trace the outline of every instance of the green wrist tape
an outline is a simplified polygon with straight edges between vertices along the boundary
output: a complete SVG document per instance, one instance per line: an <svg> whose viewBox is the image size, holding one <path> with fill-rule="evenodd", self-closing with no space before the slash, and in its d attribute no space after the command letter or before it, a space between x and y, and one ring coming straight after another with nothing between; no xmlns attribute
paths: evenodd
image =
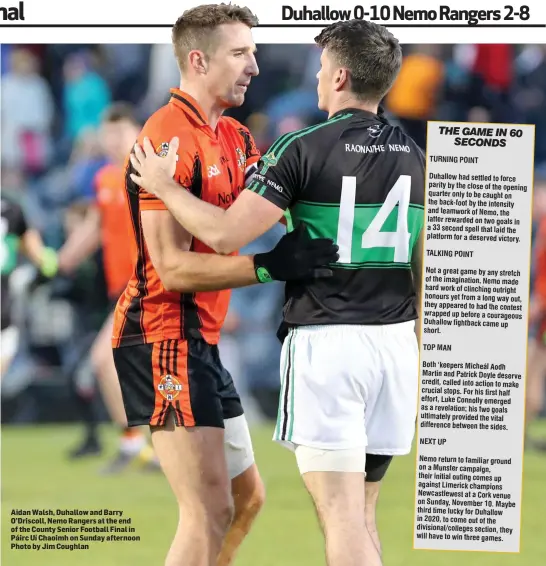
<svg viewBox="0 0 546 566"><path fill-rule="evenodd" d="M273 281L273 279L271 275L268 270L264 267L259 267L255 270L258 281L261 283L268 283Z"/></svg>
<svg viewBox="0 0 546 566"><path fill-rule="evenodd" d="M50 278L54 277L57 273L58 269L58 262L57 255L56 251L51 248L45 248L43 252L41 261L40 270L42 274L46 277Z"/></svg>

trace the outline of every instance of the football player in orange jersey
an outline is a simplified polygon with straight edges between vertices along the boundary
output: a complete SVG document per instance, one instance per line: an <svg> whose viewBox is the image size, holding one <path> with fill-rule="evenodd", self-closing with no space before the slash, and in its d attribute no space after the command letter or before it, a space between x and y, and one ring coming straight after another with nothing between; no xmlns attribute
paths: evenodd
<svg viewBox="0 0 546 566"><path fill-rule="evenodd" d="M134 273L116 307L112 345L129 426L150 425L154 447L179 506L179 524L164 566L231 566L263 503L264 489L254 458L251 437L242 405L232 377L221 362L217 345L229 304L230 289L275 280L294 281L333 274L326 266L338 258L337 248L329 238L313 239L301 228L283 237L271 252L240 256L236 251L222 256L183 229L160 200L134 183L132 155L126 178L126 187L138 250L138 260ZM251 80L258 72L251 30L258 22L249 9L225 4L198 6L185 12L173 27L172 40L181 76L180 88L172 88L170 100L149 118L138 138L139 145L146 139L166 162L173 155L168 143L177 135L182 143L174 161L177 190L226 208L238 197L260 156L249 130L232 118L222 115L226 109L242 105Z"/></svg>
<svg viewBox="0 0 546 566"><path fill-rule="evenodd" d="M89 208L82 224L70 236L59 252L59 269L61 273L70 274L87 258L102 246L105 278L112 311L133 272L136 253L130 217L126 202L124 176L124 162L141 127L134 115L132 107L122 103L116 103L107 110L103 118L100 131L100 140L109 163L100 169L94 177L95 200ZM121 470L137 456L145 463L154 465L153 451L142 428L128 428L110 343L113 324L113 312L111 312L95 340L91 354L92 363L98 379L103 399L111 419L121 430L119 451L113 461L106 466L104 472L115 472Z"/></svg>

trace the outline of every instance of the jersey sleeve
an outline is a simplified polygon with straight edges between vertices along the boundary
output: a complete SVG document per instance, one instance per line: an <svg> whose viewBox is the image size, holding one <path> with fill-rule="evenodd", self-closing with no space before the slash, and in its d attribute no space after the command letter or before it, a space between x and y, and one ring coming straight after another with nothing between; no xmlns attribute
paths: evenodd
<svg viewBox="0 0 546 566"><path fill-rule="evenodd" d="M244 159L245 186L247 186L250 178L256 170L257 163L261 156L261 154L249 129L233 118L231 117L225 117L226 122L233 128L236 130L242 142L243 154L238 156L240 159ZM238 147L237 152L239 153L240 149Z"/></svg>
<svg viewBox="0 0 546 566"><path fill-rule="evenodd" d="M180 139L176 170L174 177L181 186L189 190L191 182L193 163L193 159L196 149L192 136L188 132L184 133L182 129L177 130L176 126L163 120L153 121L153 116L143 129L138 139L138 143L142 144L144 137L148 137L154 148L157 155L163 157L167 155L169 148L169 143L172 138L176 136ZM167 208L161 200L141 187L136 186L138 192L140 205L140 210L167 210Z"/></svg>
<svg viewBox="0 0 546 566"><path fill-rule="evenodd" d="M256 170L248 184L247 189L253 191L276 205L283 210L288 209L298 197L303 186L303 180L302 175L303 163L300 144L298 140L289 141L287 146L283 146L281 137L258 162Z"/></svg>
<svg viewBox="0 0 546 566"><path fill-rule="evenodd" d="M246 159L246 164L247 168L248 168L254 165L260 160L261 154L257 147L256 143L254 138L247 127L240 125L239 128L239 132L242 138L243 138L245 155Z"/></svg>

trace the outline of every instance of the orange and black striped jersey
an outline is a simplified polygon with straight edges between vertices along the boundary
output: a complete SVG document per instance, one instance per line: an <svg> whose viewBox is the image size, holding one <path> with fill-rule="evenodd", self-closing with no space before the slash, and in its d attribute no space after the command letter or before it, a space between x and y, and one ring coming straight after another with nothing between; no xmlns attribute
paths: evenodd
<svg viewBox="0 0 546 566"><path fill-rule="evenodd" d="M125 182L135 241L138 249L137 263L134 273L116 306L112 342L114 348L191 337L202 338L210 344L216 344L226 315L231 291L181 293L166 291L151 261L145 242L140 216L141 210L166 210L164 203L132 182L128 163ZM204 113L195 99L178 89L172 89L170 101L151 116L140 133L139 144L148 136L158 154L168 151L168 143L175 135L181 140L175 177L179 184L203 200L227 209L245 187L245 171L259 160L260 156L249 130L232 118L221 117L214 131L207 122ZM201 253L215 253L212 249L194 238L190 250Z"/></svg>

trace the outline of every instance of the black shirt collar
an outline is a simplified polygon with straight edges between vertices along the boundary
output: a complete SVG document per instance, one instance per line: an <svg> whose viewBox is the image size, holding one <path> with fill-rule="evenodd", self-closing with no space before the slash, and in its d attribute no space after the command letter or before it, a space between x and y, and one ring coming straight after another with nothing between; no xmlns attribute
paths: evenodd
<svg viewBox="0 0 546 566"><path fill-rule="evenodd" d="M379 106L377 114L373 113L369 111L357 108L345 108L337 112L330 117L331 119L340 115L350 113L356 116L361 118L382 121L386 121L384 114L384 110L382 106Z"/></svg>

